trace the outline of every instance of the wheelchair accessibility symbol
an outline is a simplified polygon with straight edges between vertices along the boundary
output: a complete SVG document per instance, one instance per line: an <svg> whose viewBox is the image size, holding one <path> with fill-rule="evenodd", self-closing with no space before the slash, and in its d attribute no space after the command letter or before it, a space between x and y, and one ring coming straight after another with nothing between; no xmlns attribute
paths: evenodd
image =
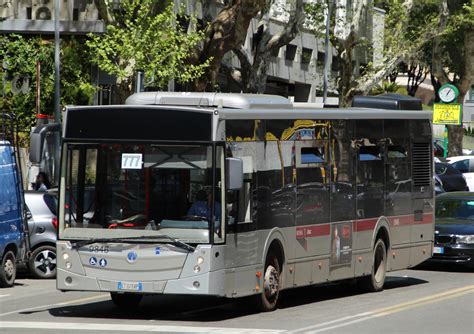
<svg viewBox="0 0 474 334"><path fill-rule="evenodd" d="M89 264L94 266L97 265L97 258L95 257L90 257L89 262Z"/></svg>

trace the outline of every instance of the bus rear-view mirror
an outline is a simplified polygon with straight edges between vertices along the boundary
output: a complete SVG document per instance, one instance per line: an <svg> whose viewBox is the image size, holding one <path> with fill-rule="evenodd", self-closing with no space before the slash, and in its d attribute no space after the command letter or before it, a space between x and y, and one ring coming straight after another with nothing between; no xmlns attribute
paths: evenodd
<svg viewBox="0 0 474 334"><path fill-rule="evenodd" d="M227 190L237 190L242 188L243 184L243 163L242 159L236 158L226 158L226 172Z"/></svg>

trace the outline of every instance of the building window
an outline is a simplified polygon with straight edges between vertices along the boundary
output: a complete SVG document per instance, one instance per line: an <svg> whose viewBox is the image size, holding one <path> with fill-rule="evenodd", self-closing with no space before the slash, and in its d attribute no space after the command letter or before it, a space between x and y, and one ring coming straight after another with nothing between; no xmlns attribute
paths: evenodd
<svg viewBox="0 0 474 334"><path fill-rule="evenodd" d="M474 85L472 86L471 87L471 88L469 92L469 99L470 101L474 101Z"/></svg>
<svg viewBox="0 0 474 334"><path fill-rule="evenodd" d="M295 45L289 44L286 46L285 59L289 61L293 61L295 58L296 53L297 49L297 46Z"/></svg>
<svg viewBox="0 0 474 334"><path fill-rule="evenodd" d="M313 50L308 48L304 48L303 46L301 57L301 63L305 65L307 65L310 63L312 55Z"/></svg>

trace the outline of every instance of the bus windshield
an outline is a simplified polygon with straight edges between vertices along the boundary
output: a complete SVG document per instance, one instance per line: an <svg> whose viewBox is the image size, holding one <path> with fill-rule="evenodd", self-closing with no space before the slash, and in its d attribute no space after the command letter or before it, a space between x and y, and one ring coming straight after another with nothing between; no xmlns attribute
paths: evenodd
<svg viewBox="0 0 474 334"><path fill-rule="evenodd" d="M210 222L214 221L214 240L219 241L221 237L222 214L223 210L221 198L223 173L220 167L223 157L221 147L216 148L216 165L213 169L212 158L213 147L209 145L173 145L112 143L108 144L75 144L69 143L65 145L62 173L61 203L63 208L60 230L60 238L72 239L109 238L125 238L130 237L164 235L190 243L209 243ZM213 173L215 173L215 189L213 190Z"/></svg>

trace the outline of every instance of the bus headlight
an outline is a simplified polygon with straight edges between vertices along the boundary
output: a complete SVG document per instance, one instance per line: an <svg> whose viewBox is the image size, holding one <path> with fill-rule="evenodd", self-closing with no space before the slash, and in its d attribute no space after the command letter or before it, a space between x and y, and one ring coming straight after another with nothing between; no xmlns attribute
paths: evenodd
<svg viewBox="0 0 474 334"><path fill-rule="evenodd" d="M65 261L69 259L69 254L68 253L64 253L63 256L63 258Z"/></svg>
<svg viewBox="0 0 474 334"><path fill-rule="evenodd" d="M199 273L201 269L199 265L195 265L193 269L195 273Z"/></svg>
<svg viewBox="0 0 474 334"><path fill-rule="evenodd" d="M68 269L71 269L72 265L72 263L68 261L68 262L65 263L65 267Z"/></svg>
<svg viewBox="0 0 474 334"><path fill-rule="evenodd" d="M198 256L197 259L197 264L200 265L204 262L204 258L202 256Z"/></svg>

